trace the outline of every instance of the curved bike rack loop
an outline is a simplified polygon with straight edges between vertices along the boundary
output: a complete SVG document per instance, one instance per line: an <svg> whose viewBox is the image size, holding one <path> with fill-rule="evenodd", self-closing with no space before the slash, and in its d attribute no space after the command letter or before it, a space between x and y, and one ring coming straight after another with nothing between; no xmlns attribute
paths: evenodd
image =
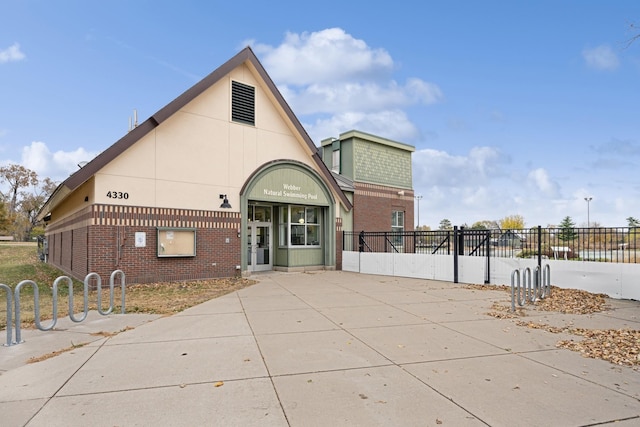
<svg viewBox="0 0 640 427"><path fill-rule="evenodd" d="M516 269L511 273L511 311L515 312L516 301L520 307L527 303L533 304L538 299L543 299L551 295L551 282L550 267L547 263L542 270L537 265L534 272L528 267L522 270Z"/></svg>
<svg viewBox="0 0 640 427"><path fill-rule="evenodd" d="M4 284L0 284L0 289L4 289L7 295L6 300L6 310L7 314L6 329L6 342L3 346L12 346L12 306L12 290L9 286Z"/></svg>
<svg viewBox="0 0 640 427"><path fill-rule="evenodd" d="M69 318L76 323L84 321L88 315L89 301L88 303L89 286L91 279L95 279L97 284L97 310L102 315L107 315L113 312L114 306L114 290L116 278L120 277L121 289L121 313L125 315L125 298L126 278L123 270L114 270L110 276L110 304L107 310L102 309L102 279L97 273L90 273L84 278L83 297L83 314L79 317L75 317L73 300L74 296L73 281L69 276L59 276L52 285L52 319L49 325L43 327L40 317L40 307L39 288L33 280L22 280L13 291L8 285L0 284L0 289L4 289L7 294L7 337L5 346L9 346L23 342L21 334L20 293L24 286L32 286L34 299L34 321L37 328L42 331L48 331L54 328L58 319L58 286L67 284L68 290L68 306ZM15 324L15 341L12 340L12 328ZM15 308L12 314L12 304Z"/></svg>

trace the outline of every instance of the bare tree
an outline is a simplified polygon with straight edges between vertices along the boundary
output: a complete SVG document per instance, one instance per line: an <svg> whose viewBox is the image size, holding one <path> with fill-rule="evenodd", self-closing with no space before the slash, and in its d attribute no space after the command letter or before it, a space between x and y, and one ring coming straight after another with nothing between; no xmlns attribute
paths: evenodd
<svg viewBox="0 0 640 427"><path fill-rule="evenodd" d="M55 189L57 185L49 178L39 179L37 173L21 165L12 164L0 168L0 182L8 184L9 188L6 193L1 194L3 205L7 208L6 217L9 223L4 227L7 233L12 235L18 240L27 240L35 234L41 234L44 230L38 226L36 219L38 212Z"/></svg>
<svg viewBox="0 0 640 427"><path fill-rule="evenodd" d="M18 206L18 194L21 189L26 187L38 185L38 178L36 172L17 164L11 164L7 166L0 167L0 182L5 182L9 184L9 192L4 196L4 200L9 200L9 209L10 213L15 213Z"/></svg>
<svg viewBox="0 0 640 427"><path fill-rule="evenodd" d="M31 192L23 191L21 193L21 199L18 208L19 212L26 220L24 224L25 226L25 236L30 236L32 231L37 225L37 215L40 209L44 204L55 189L56 185L50 178L46 177L37 185L33 187Z"/></svg>

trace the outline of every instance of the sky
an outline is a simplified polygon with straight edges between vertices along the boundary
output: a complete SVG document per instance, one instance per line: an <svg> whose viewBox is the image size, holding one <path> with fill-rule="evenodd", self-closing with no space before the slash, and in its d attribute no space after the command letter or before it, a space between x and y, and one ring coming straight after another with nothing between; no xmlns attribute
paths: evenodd
<svg viewBox="0 0 640 427"><path fill-rule="evenodd" d="M141 123L244 48L250 45L314 142L356 129L416 147L412 155L414 192L422 197L416 205L416 221L435 229L444 218L457 225L521 215L527 227L557 225L568 215L579 226L626 226L628 217L640 218L640 41L627 42L640 32L640 2L636 0L462 0L381 2L332 0L308 4L298 1L246 2L137 0L92 2L84 0L3 0L0 4L0 166L17 163L59 182L125 135L135 110Z"/></svg>

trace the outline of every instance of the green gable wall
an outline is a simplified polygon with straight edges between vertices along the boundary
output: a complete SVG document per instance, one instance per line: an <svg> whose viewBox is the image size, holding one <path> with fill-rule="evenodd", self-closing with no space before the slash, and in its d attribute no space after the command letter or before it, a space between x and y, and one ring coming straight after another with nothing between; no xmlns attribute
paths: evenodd
<svg viewBox="0 0 640 427"><path fill-rule="evenodd" d="M389 146L373 143L359 139L355 139L353 144L354 160L354 180L357 181L410 189L412 188L412 175L411 152L401 149Z"/></svg>
<svg viewBox="0 0 640 427"><path fill-rule="evenodd" d="M321 142L321 155L326 165L331 169L332 163L332 151L339 148L341 157L340 174L354 181L400 188L413 189L411 154L416 150L413 146L401 143L384 138L354 130L340 134L340 139L332 138L326 139Z"/></svg>

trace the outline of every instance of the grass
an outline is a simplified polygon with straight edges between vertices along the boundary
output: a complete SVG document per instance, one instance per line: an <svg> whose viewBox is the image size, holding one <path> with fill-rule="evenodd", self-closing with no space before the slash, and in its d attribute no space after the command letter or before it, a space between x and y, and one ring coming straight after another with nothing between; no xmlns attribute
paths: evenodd
<svg viewBox="0 0 640 427"><path fill-rule="evenodd" d="M243 278L229 278L179 282L167 282L127 285L125 292L125 307L127 313L147 313L170 315L206 301L251 285L256 282ZM48 264L41 262L37 256L36 244L1 243L0 248L0 282L14 289L22 280L33 280L38 286L40 303L39 308L41 322L53 318L53 307L52 286L54 281L64 273ZM32 286L22 286L20 294L21 328L31 328L35 326L34 294ZM68 288L61 284L58 288L58 318L68 317ZM74 311L77 317L83 312L83 281L74 280ZM6 307L6 292L0 289L0 329L6 329L7 316ZM103 277L102 309L107 310L109 306L109 277ZM114 313L121 313L121 290L118 284L114 291ZM89 310L97 310L97 291L89 291Z"/></svg>

